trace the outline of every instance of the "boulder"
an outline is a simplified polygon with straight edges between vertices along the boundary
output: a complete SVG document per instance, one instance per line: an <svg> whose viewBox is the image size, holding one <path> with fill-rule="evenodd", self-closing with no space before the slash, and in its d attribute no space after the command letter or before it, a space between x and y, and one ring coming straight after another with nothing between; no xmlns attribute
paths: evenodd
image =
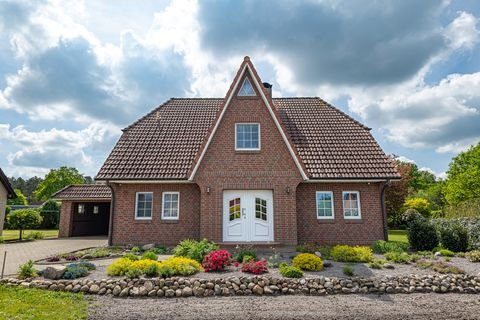
<svg viewBox="0 0 480 320"><path fill-rule="evenodd" d="M146 244L141 247L141 248L143 251L147 251L154 248L155 246L155 244L151 243L150 244Z"/></svg>
<svg viewBox="0 0 480 320"><path fill-rule="evenodd" d="M58 265L60 266L49 266L41 272L44 278L54 280L61 279L64 273L65 273L66 267L64 266Z"/></svg>

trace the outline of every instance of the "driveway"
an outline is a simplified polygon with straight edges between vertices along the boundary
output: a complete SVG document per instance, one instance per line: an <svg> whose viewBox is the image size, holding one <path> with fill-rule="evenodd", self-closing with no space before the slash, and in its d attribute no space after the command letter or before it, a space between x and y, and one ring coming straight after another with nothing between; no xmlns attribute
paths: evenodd
<svg viewBox="0 0 480 320"><path fill-rule="evenodd" d="M16 243L0 244L0 261L3 263L4 252L7 251L7 255L5 267L5 275L12 275L16 273L20 264L21 265L29 260L37 260L56 254L78 250L91 247L107 246L107 237L74 237L72 238L52 239L21 242Z"/></svg>
<svg viewBox="0 0 480 320"><path fill-rule="evenodd" d="M165 299L149 298L145 299L131 298L123 299L106 296L92 296L92 302L90 306L90 320L100 320L117 319L134 320L138 319L151 320L173 319L180 320L213 319L223 320L227 319L238 320L260 319L273 320L319 319L352 320L362 319L379 320L448 320L452 319L473 320L480 320L480 301L478 295L456 294L431 294L426 294L364 295L304 296L288 296L270 297L266 296L193 298Z"/></svg>

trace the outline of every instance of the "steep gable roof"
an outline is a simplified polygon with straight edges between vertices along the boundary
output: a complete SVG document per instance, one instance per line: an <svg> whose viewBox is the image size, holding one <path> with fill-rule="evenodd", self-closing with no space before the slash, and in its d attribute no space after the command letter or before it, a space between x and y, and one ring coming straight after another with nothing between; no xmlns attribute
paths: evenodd
<svg viewBox="0 0 480 320"><path fill-rule="evenodd" d="M192 180L206 150L225 111L245 72L250 72L253 83L267 107L304 179L321 179L328 180L397 179L399 176L393 165L372 136L368 128L319 98L282 98L272 99L261 83L260 78L247 56L238 71L227 93L225 98L172 98L126 128L97 175L97 180Z"/></svg>
<svg viewBox="0 0 480 320"><path fill-rule="evenodd" d="M9 199L13 199L17 197L16 193L15 192L8 179L8 178L2 170L0 167L0 181L3 185L5 188L7 192L7 196Z"/></svg>

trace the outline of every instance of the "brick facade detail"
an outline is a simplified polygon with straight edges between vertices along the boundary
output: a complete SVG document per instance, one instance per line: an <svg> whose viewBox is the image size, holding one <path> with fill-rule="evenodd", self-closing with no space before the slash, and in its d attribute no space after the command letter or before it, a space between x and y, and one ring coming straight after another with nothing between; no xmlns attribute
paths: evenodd
<svg viewBox="0 0 480 320"><path fill-rule="evenodd" d="M133 244L137 245L151 243L173 245L186 238L195 239L199 239L200 203L200 192L198 186L194 184L170 184L113 184L115 196L115 205L113 219L112 241L114 245L129 244ZM180 192L179 216L179 220L162 220L161 216L162 200L162 192ZM135 198L137 192L153 192L153 207L151 220L135 220Z"/></svg>
<svg viewBox="0 0 480 320"><path fill-rule="evenodd" d="M69 201L62 201L60 213L59 224L59 237L63 238L64 237L69 237L71 236L73 217L73 203L75 202Z"/></svg>
<svg viewBox="0 0 480 320"><path fill-rule="evenodd" d="M384 238L383 229L383 218L381 208L381 183L301 183L297 189L297 210L298 241L299 243L314 242L322 244L345 244L356 245L361 244L370 245L373 241ZM334 199L334 219L330 220L323 220L317 219L316 212L316 191L332 191ZM342 191L358 191L360 195L361 219L357 220L349 219L344 219L343 214Z"/></svg>
<svg viewBox="0 0 480 320"><path fill-rule="evenodd" d="M274 237L275 241L287 244L293 244L297 243L296 187L303 179L266 105L260 97L258 91L256 97L238 97L235 93L214 135L196 174L194 180L200 187L201 197L200 236L220 243L223 239L223 190L273 190ZM261 150L252 152L235 150L235 123L260 123ZM243 84L243 78L238 82ZM206 193L208 187L211 193Z"/></svg>

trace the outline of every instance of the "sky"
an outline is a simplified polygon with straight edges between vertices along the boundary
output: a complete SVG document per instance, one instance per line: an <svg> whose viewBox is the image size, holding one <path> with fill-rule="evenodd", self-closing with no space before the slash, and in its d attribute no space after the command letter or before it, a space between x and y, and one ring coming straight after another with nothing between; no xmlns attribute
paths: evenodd
<svg viewBox="0 0 480 320"><path fill-rule="evenodd" d="M85 175L95 176L119 137L123 128L171 97L223 97L245 55L250 56L262 80L273 84L273 97L304 96L319 96L368 126L385 152L416 163L420 167L444 178L452 157L480 141L480 1L420 1L416 0L388 1L335 1L331 0L277 1L150 0L20 1L0 0L0 166L8 176L42 176L51 169L64 165L78 168Z"/></svg>

